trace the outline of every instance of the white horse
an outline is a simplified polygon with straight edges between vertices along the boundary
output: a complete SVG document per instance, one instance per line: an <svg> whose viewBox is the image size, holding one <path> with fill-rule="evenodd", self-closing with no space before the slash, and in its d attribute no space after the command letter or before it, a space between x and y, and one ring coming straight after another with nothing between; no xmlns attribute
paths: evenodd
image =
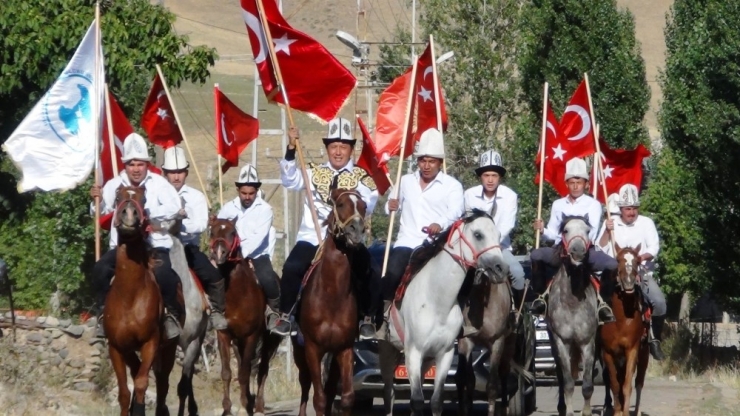
<svg viewBox="0 0 740 416"><path fill-rule="evenodd" d="M391 341L397 348L402 345L405 352L405 362L411 389L411 406L414 416L423 414L424 398L422 388L424 374L433 362L437 366L431 405L433 415L438 416L442 414L442 390L454 356L454 342L460 333L463 321L463 317L458 301L458 294L469 269L474 269L489 276L508 277L508 267L503 258L500 246L500 234L489 214L476 210L470 215L456 222L448 229L439 235L432 246L423 248L412 257L411 264L413 278L408 285L399 311L394 303L391 312L390 333ZM393 402L392 370L397 362L385 347L381 353L381 368L384 373L386 414L392 414Z"/></svg>

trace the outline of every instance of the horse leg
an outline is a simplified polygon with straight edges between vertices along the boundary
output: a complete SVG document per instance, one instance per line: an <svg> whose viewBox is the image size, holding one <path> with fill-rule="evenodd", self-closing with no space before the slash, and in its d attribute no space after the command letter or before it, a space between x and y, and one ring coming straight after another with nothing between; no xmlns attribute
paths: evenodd
<svg viewBox="0 0 740 416"><path fill-rule="evenodd" d="M241 360L238 372L238 379L240 387L240 400L243 407L247 412L251 416L254 411L255 399L250 390L250 384L252 361L255 357L259 339L261 335L260 331L256 331L256 332L248 336L241 346Z"/></svg>
<svg viewBox="0 0 740 416"><path fill-rule="evenodd" d="M324 358L323 363L324 385L324 393L326 398L325 409L325 413L328 415L332 415L333 404L337 394L337 385L340 379L340 371L338 362L335 355L327 354Z"/></svg>
<svg viewBox="0 0 740 416"><path fill-rule="evenodd" d="M583 347L581 356L584 368L582 382L582 394L584 398L584 404L582 412L582 416L591 416L592 414L591 399L594 391L593 376L593 370L595 362L595 339L593 339Z"/></svg>
<svg viewBox="0 0 740 416"><path fill-rule="evenodd" d="M454 349L452 345L448 350L439 352L435 358L436 364L436 372L434 384L434 390L430 402L433 416L441 416L443 411L443 404L442 395L446 378L454 357ZM427 369L421 369L421 371L425 371Z"/></svg>
<svg viewBox="0 0 740 416"><path fill-rule="evenodd" d="M157 394L155 416L169 416L169 410L166 403L169 387L169 377L175 363L177 348L177 343L171 341L170 343L160 348L159 355L158 354L159 368L155 372L156 388Z"/></svg>
<svg viewBox="0 0 740 416"><path fill-rule="evenodd" d="M633 348L630 350L626 351L625 374L621 387L623 396L623 413L628 415L630 406L632 389L632 382L637 363L638 355L638 348Z"/></svg>
<svg viewBox="0 0 740 416"><path fill-rule="evenodd" d="M222 416L227 416L232 415L231 409L232 405L230 398L230 384L232 375L230 365L230 354L231 336L228 331L218 331L217 333L219 353L221 361L221 376L223 387L223 397L222 401L223 411Z"/></svg>
<svg viewBox="0 0 740 416"><path fill-rule="evenodd" d="M301 395L299 409L299 416L306 416L307 412L307 404L311 383L311 375L306 361L305 348L296 342L293 342L294 359L296 366L298 369L298 377L301 388Z"/></svg>
<svg viewBox="0 0 740 416"><path fill-rule="evenodd" d="M649 358L649 348L647 343L640 342L639 346L637 364L637 370L635 382L636 397L635 412L635 416L641 416L640 401L641 403L641 394L647 370Z"/></svg>
<svg viewBox="0 0 740 416"><path fill-rule="evenodd" d="M573 416L572 398L574 390L575 382L572 374L571 359L571 350L570 345L565 344L559 336L553 336L554 340L554 345L557 353L556 356L558 372L559 390L559 395L558 410L560 415Z"/></svg>
<svg viewBox="0 0 740 416"><path fill-rule="evenodd" d="M132 409L131 414L134 416L145 415L145 396L148 385L149 372L156 356L159 343L158 337L154 337L154 339L150 340L141 347L140 354L140 365L134 377L134 393L131 406Z"/></svg>
<svg viewBox="0 0 740 416"><path fill-rule="evenodd" d="M474 375L472 369L472 363L470 360L470 356L472 349L472 341L466 338L463 338L458 341L458 364L455 378L458 396L458 404L459 408L458 413L462 416L467 416L472 409L472 391L471 386L474 386Z"/></svg>
<svg viewBox="0 0 740 416"><path fill-rule="evenodd" d="M281 341L280 337L271 334L266 331L263 334L263 341L262 348L260 352L260 360L258 369L257 384L257 393L255 401L255 416L263 416L265 411L264 391L267 377L269 372L269 365L272 357L279 346Z"/></svg>
<svg viewBox="0 0 740 416"><path fill-rule="evenodd" d="M322 364L324 353L316 344L308 340L305 340L305 353L306 363L310 374L312 387L314 388L313 403L316 416L324 416L326 407L326 398L323 385L322 374Z"/></svg>
<svg viewBox="0 0 740 416"><path fill-rule="evenodd" d="M131 393L127 385L126 363L125 362L123 356L119 351L109 344L109 356L116 376L118 388L118 398L120 409L120 416L128 416L129 412L129 406L131 398Z"/></svg>
<svg viewBox="0 0 740 416"><path fill-rule="evenodd" d="M410 398L410 403L413 415L418 416L423 415L424 398L422 389L423 379L422 369L423 359L421 352L415 348L407 346L406 349L405 363L408 375L411 395Z"/></svg>
<svg viewBox="0 0 740 416"><path fill-rule="evenodd" d="M606 372L609 376L608 384L610 385L613 398L613 411L615 415L621 414L622 410L620 398L620 392L618 376L618 371L616 367L615 358L611 353L605 351L603 355L605 366L608 370Z"/></svg>
<svg viewBox="0 0 740 416"><path fill-rule="evenodd" d="M381 375L384 385L383 393L384 407L384 413L388 416L392 415L395 397L394 384L395 370L401 359L401 353L388 342L380 341L378 345L379 349L379 356Z"/></svg>
<svg viewBox="0 0 740 416"><path fill-rule="evenodd" d="M353 352L352 348L348 348L335 355L335 364L339 364L339 370L342 386L342 392L340 402L341 414L344 416L349 416L351 415L355 397L353 386L354 362Z"/></svg>
<svg viewBox="0 0 740 416"><path fill-rule="evenodd" d="M494 343L491 348L489 361L490 365L490 371L488 377L486 389L488 402L488 416L501 415L505 416L507 403L504 402L502 380L502 358L504 351L504 343L502 338L498 338ZM497 404L497 400L500 400L500 404Z"/></svg>
<svg viewBox="0 0 740 416"><path fill-rule="evenodd" d="M179 400L178 416L183 416L184 414L186 399L188 403L188 412L190 416L196 416L198 413L198 408L194 397L194 393L192 385L195 363L199 356L202 337L190 342L185 351L182 367L182 372L180 380L177 387L177 392Z"/></svg>

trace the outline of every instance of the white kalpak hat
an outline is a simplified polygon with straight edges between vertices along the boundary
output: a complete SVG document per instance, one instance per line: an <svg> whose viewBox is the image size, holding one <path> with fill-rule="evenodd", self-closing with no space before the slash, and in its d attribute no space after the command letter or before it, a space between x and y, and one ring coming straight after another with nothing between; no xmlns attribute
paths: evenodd
<svg viewBox="0 0 740 416"><path fill-rule="evenodd" d="M352 137L352 127L349 120L342 118L335 118L330 121L328 127L328 134L323 140L324 144L327 146L332 143L339 142L349 144L354 146L357 140Z"/></svg>
<svg viewBox="0 0 740 416"><path fill-rule="evenodd" d="M479 167L475 171L476 175L480 176L484 173L490 171L496 172L503 177L506 173L506 169L502 165L502 159L499 153L493 150L489 150L479 155Z"/></svg>
<svg viewBox="0 0 740 416"><path fill-rule="evenodd" d="M147 146L145 141L138 133L131 133L125 138L123 148L122 162L126 163L132 160L150 161L150 157L147 150Z"/></svg>
<svg viewBox="0 0 740 416"><path fill-rule="evenodd" d="M631 184L625 184L620 188L619 192L619 196L618 207L640 207L639 192L636 186Z"/></svg>
<svg viewBox="0 0 740 416"><path fill-rule="evenodd" d="M589 178L588 168L586 163L583 159L579 158L573 158L566 163L566 170L565 179L566 181L572 178L579 178L583 179L588 180Z"/></svg>
<svg viewBox="0 0 740 416"><path fill-rule="evenodd" d="M179 147L171 147L166 149L164 153L164 163L161 170L172 171L184 170L189 168L189 163L185 157L185 153L183 149Z"/></svg>
<svg viewBox="0 0 740 416"><path fill-rule="evenodd" d="M615 193L610 195L609 196L607 202L607 208L609 213L614 214L620 214L620 211L618 203L619 199L619 195Z"/></svg>
<svg viewBox="0 0 740 416"><path fill-rule="evenodd" d="M235 183L236 187L247 186L251 186L256 188L260 187L262 183L260 182L256 168L250 164L245 164L240 171L239 177Z"/></svg>
<svg viewBox="0 0 740 416"><path fill-rule="evenodd" d="M426 156L441 159L445 159L445 154L443 136L441 132L434 128L430 128L422 133L414 157L419 158Z"/></svg>

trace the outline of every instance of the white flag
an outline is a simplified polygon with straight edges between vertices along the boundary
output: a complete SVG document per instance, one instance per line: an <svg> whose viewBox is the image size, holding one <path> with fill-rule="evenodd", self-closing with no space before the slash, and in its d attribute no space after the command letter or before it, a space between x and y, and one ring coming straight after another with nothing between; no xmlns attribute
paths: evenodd
<svg viewBox="0 0 740 416"><path fill-rule="evenodd" d="M96 152L100 134L99 124L100 119L104 77L102 54L102 48L98 47L99 59L97 71L95 59L96 43L95 26L93 22L72 58L57 80L2 146L24 175L18 186L20 192L38 189L46 191L71 189L84 182L90 173L97 158Z"/></svg>

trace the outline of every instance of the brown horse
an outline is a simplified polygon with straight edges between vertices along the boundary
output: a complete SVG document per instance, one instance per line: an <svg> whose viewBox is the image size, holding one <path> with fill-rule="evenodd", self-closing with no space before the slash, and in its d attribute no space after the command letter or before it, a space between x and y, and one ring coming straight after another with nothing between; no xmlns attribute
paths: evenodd
<svg viewBox="0 0 740 416"><path fill-rule="evenodd" d="M319 250L321 258L311 268L302 292L298 323L304 340L303 346L294 338L294 356L299 372L299 382L301 386L301 397L299 415L305 416L309 390L312 383L314 390L313 403L316 416L330 415L337 388L337 382L341 379L342 390L340 404L342 415L349 416L354 402L354 393L352 383L354 361L352 348L358 332L358 308L351 278L351 266L353 257L362 241L365 225L366 204L356 190L334 189L330 195L334 207L327 220L328 234ZM328 363L326 385L322 381L322 362L325 354L332 354Z"/></svg>
<svg viewBox="0 0 740 416"><path fill-rule="evenodd" d="M281 337L269 333L266 329L265 317L266 301L263 291L259 285L253 268L250 262L242 258L239 239L235 226L236 220L217 219L212 216L209 223L211 255L211 260L215 262L226 281L225 304L225 315L228 325L226 330L218 332L219 349L222 366L221 376L223 383L223 415L231 415L232 403L229 396L230 384L232 375L230 365L230 346L234 340L239 364L238 377L241 392L240 397L242 404L250 416L255 413L261 415L265 412L264 390L270 362L281 342ZM253 364L258 365L257 386L256 398L250 391L250 381Z"/></svg>
<svg viewBox="0 0 740 416"><path fill-rule="evenodd" d="M155 280L146 238L148 223L144 209L145 201L145 192L144 188L120 186L116 192L116 205L114 225L118 232L118 240L115 274L105 304L103 325L108 342L110 358L116 375L119 392L118 399L122 415L145 415L145 394L149 381L149 371L154 366L157 390L156 415L170 415L165 402L169 386L169 375L174 365L177 343L173 341L162 345L164 307L159 288ZM134 394L133 401L127 383L126 365L134 378Z"/></svg>
<svg viewBox="0 0 740 416"><path fill-rule="evenodd" d="M614 416L628 416L632 389L632 379L636 370L636 378L635 382L636 396L635 415L640 416L640 400L649 358L649 347L644 338L648 329L647 324L643 322L642 297L636 287L638 283L638 274L640 245L635 248L620 248L617 244L616 249L619 267L617 278L618 290L614 293L611 300L616 322L604 324L600 331L602 355L609 377L606 383L607 393L604 409L609 409L609 385L614 398Z"/></svg>

